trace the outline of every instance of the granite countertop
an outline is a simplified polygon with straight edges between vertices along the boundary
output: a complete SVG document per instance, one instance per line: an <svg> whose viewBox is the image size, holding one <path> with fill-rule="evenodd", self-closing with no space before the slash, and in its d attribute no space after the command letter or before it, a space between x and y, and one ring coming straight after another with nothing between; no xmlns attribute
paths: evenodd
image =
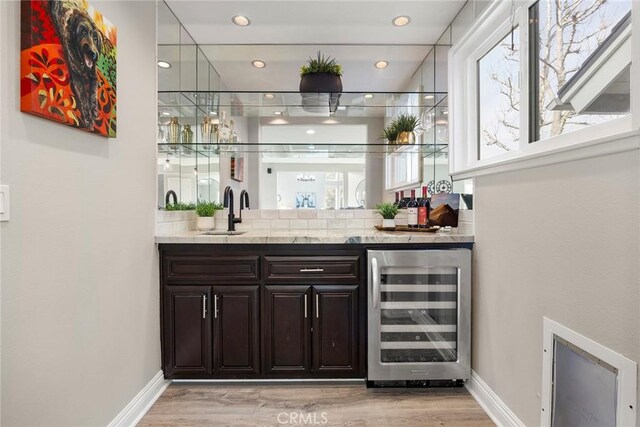
<svg viewBox="0 0 640 427"><path fill-rule="evenodd" d="M250 231L244 234L230 236L226 235L205 235L197 231L188 231L156 236L155 241L159 244L300 244L359 244L384 243L388 244L401 243L474 243L474 236L469 234L459 234L455 229L447 234L424 232L386 232L375 230L364 230L348 232L318 231L311 232L299 231Z"/></svg>

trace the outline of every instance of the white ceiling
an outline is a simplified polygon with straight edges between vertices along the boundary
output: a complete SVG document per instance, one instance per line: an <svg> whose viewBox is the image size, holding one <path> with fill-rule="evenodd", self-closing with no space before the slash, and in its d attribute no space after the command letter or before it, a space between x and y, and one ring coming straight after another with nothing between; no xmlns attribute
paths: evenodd
<svg viewBox="0 0 640 427"><path fill-rule="evenodd" d="M185 28L203 49L229 90L296 90L299 83L298 69L309 56L315 56L317 50L336 58L343 67L344 91L392 91L403 90L406 83L429 51L430 45L435 44L464 4L466 0L314 0L286 0L222 1L166 0L169 6ZM411 16L411 23L404 27L394 27L390 21L399 14ZM247 27L239 27L231 23L231 18L236 15L248 16L252 24ZM376 70L372 64L379 59L386 59L390 64L386 70ZM265 60L267 67L261 70L253 68L250 63L255 59Z"/></svg>

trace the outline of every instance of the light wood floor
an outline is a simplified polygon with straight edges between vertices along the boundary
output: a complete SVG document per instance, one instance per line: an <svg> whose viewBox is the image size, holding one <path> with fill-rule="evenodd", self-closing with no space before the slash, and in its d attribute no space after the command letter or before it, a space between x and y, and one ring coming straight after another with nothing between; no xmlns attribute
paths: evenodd
<svg viewBox="0 0 640 427"><path fill-rule="evenodd" d="M386 427L415 426L494 426L492 422L464 388L400 389L390 388L366 389L364 385L335 385L331 384L297 385L260 385L172 384L154 405L140 423L139 427L148 426L382 426Z"/></svg>

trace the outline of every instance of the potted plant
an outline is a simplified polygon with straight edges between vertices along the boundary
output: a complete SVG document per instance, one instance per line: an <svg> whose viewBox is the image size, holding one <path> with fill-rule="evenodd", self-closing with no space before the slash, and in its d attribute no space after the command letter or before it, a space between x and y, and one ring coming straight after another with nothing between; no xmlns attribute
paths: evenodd
<svg viewBox="0 0 640 427"><path fill-rule="evenodd" d="M316 93L341 93L343 88L341 78L342 72L342 68L333 57L325 57L319 50L316 58L309 58L307 64L302 66L300 70L301 79L299 89L301 93L309 92Z"/></svg>
<svg viewBox="0 0 640 427"><path fill-rule="evenodd" d="M382 139L386 139L387 140L389 144L396 144L397 136L398 138L398 133L397 126L394 119L385 129L384 128L382 135Z"/></svg>
<svg viewBox="0 0 640 427"><path fill-rule="evenodd" d="M301 79L299 88L302 98L303 110L316 113L326 111L327 105L330 112L334 112L338 109L340 95L343 89L341 77L342 73L342 67L338 64L334 58L326 57L318 50L317 58L310 57L307 64L302 66L300 70Z"/></svg>
<svg viewBox="0 0 640 427"><path fill-rule="evenodd" d="M223 205L219 203L213 202L202 202L197 204L196 209L196 213L198 217L196 226L200 230L213 230L215 227L215 219L214 217L216 212L223 209Z"/></svg>
<svg viewBox="0 0 640 427"><path fill-rule="evenodd" d="M415 136L414 129L419 125L419 120L417 116L413 115L406 115L404 114L397 117L394 122L397 133L396 144L415 144Z"/></svg>
<svg viewBox="0 0 640 427"><path fill-rule="evenodd" d="M383 203L376 206L378 212L383 218L382 228L395 228L395 217L398 212L398 208L395 204L391 203Z"/></svg>

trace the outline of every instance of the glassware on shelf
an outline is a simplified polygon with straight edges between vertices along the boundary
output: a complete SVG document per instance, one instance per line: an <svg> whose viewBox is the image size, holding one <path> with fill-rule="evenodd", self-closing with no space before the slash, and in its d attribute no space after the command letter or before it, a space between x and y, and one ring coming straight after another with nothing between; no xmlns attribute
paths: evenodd
<svg viewBox="0 0 640 427"><path fill-rule="evenodd" d="M203 119L201 126L201 143L211 143L213 138L213 129L214 127L211 119L207 114Z"/></svg>
<svg viewBox="0 0 640 427"><path fill-rule="evenodd" d="M160 122L158 122L157 129L157 142L160 143L165 143L166 141L166 136L164 128L164 125Z"/></svg>
<svg viewBox="0 0 640 427"><path fill-rule="evenodd" d="M181 133L181 127L178 121L178 117L172 117L168 125L167 124L168 129L167 142L171 144L176 144L180 143Z"/></svg>
<svg viewBox="0 0 640 427"><path fill-rule="evenodd" d="M221 114L221 118L220 123L218 128L219 140L218 142L223 143L229 143L231 136L231 129L229 124L226 119L226 112L222 110Z"/></svg>
<svg viewBox="0 0 640 427"><path fill-rule="evenodd" d="M192 132L191 127L189 124L185 124L183 129L182 132L182 143L185 144L192 144L193 142L193 130Z"/></svg>

